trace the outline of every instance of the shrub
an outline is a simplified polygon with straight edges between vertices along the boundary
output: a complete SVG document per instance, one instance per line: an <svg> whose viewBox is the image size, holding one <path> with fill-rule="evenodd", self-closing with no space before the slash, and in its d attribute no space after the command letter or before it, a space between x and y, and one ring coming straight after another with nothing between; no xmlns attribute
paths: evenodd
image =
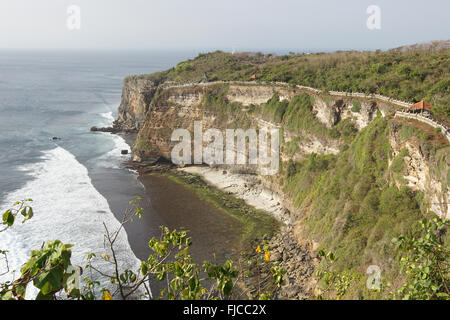
<svg viewBox="0 0 450 320"><path fill-rule="evenodd" d="M357 101L353 101L353 105L351 109L352 112L356 113L360 112L361 108L361 102Z"/></svg>
<svg viewBox="0 0 450 320"><path fill-rule="evenodd" d="M391 164L391 170L396 173L401 173L403 169L404 165L404 157L408 156L409 154L407 149L402 149L400 153L394 158Z"/></svg>

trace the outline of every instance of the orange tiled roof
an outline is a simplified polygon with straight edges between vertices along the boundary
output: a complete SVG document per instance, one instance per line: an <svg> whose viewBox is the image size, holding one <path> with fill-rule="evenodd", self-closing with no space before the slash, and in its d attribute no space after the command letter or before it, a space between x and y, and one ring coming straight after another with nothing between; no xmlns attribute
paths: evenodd
<svg viewBox="0 0 450 320"><path fill-rule="evenodd" d="M419 101L421 102L418 102L408 107L411 109L432 109L432 106L429 104L423 101Z"/></svg>

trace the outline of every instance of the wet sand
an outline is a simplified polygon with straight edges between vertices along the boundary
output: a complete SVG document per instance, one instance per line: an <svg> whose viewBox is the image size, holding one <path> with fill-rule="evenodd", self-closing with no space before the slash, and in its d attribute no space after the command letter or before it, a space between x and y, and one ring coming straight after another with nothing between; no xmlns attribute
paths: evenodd
<svg viewBox="0 0 450 320"><path fill-rule="evenodd" d="M211 203L201 199L193 192L183 185L172 181L167 177L157 173L139 176L137 173L133 173L124 168L117 169L103 168L96 166L89 166L89 172L93 185L108 201L110 207L116 218L120 221L131 200L138 196L142 199L140 203L144 210L142 217L126 224L125 228L130 246L136 256L142 260L146 260L151 252L148 246L149 240L153 237L159 237L161 233L160 226L166 226L172 229L181 229L188 230L193 243L190 251L195 263L202 264L204 260L208 260L222 263L238 252L242 231L242 223ZM153 294L157 294L164 284L152 282ZM133 136L123 135L129 145L133 145Z"/></svg>
<svg viewBox="0 0 450 320"><path fill-rule="evenodd" d="M153 237L159 237L161 233L160 226L166 226L172 229L181 229L188 230L193 242L191 253L196 263L201 263L205 260L211 260L215 257L217 262L223 262L239 250L238 246L242 229L241 222L232 217L211 203L199 198L196 194L181 184L177 183L162 175L156 173L149 175L140 176L136 173L132 173L125 169L106 169L95 167L89 168L90 176L95 187L108 201L110 207L116 218L120 221L131 200L137 196L141 197L140 205L144 210L141 220L137 218L125 225L129 243L136 256L142 260L146 260L151 252L148 246L149 240Z"/></svg>
<svg viewBox="0 0 450 320"><path fill-rule="evenodd" d="M214 256L217 262L223 262L239 250L238 246L241 232L241 223L222 210L210 203L201 199L194 193L181 184L177 183L162 175L156 173L139 177L139 180L143 183L146 188L146 193L150 201L150 208L144 208L152 217L156 216L161 224L172 229L178 229L182 228L188 230L193 242L191 249L192 256L196 262L200 263L206 260L213 260ZM156 220L150 226L155 226Z"/></svg>
<svg viewBox="0 0 450 320"><path fill-rule="evenodd" d="M147 259L151 251L148 247L148 243L152 236L159 237L161 233L160 226L166 226L172 229L183 229L188 230L193 242L191 253L196 263L201 263L205 260L213 260L215 253L218 262L223 262L232 256L233 252L237 253L241 230L241 223L223 211L207 201L201 199L194 193L182 185L175 182L164 176L157 174L138 176L124 170L115 170L111 175L111 169L92 168L90 174L93 184L100 193L105 196L116 219L120 220L128 206L129 201L138 195L142 199L140 203L144 210L141 220L137 218L125 225L130 245L136 256L142 260Z"/></svg>

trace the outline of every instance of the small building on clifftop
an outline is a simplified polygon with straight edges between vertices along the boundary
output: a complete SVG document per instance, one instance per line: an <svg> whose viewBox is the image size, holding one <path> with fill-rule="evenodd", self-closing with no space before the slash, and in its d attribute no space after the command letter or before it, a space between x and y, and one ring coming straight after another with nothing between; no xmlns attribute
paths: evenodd
<svg viewBox="0 0 450 320"><path fill-rule="evenodd" d="M428 103L424 101L420 101L408 107L408 111L414 113L420 113L431 114L432 106Z"/></svg>

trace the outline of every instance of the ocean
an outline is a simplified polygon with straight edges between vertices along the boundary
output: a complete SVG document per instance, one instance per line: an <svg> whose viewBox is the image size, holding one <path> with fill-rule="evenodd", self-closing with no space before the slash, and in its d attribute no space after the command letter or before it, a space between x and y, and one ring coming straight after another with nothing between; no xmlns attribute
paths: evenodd
<svg viewBox="0 0 450 320"><path fill-rule="evenodd" d="M12 228L0 234L0 249L7 249L10 269L17 272L3 277L0 281L20 276L20 266L29 258L31 250L39 249L45 240L56 239L76 245L72 249L72 264L83 265L88 252L104 253L103 241L104 221L112 231L119 226L120 213L134 196L143 193L143 187L135 173L124 168L122 163L130 157L119 152L123 149L130 149L122 136L88 131L93 126L109 126L116 117L121 95L123 77L132 74L151 73L169 68L186 59L196 55L192 52L98 52L2 51L0 55L0 210L1 214L17 200L29 198L33 199L34 218L24 224L18 223ZM139 262L129 243L126 231L122 232L117 246L122 267L135 267ZM5 264L0 261L0 274ZM35 294L35 290L30 290L29 296ZM51 140L56 136L61 140Z"/></svg>

